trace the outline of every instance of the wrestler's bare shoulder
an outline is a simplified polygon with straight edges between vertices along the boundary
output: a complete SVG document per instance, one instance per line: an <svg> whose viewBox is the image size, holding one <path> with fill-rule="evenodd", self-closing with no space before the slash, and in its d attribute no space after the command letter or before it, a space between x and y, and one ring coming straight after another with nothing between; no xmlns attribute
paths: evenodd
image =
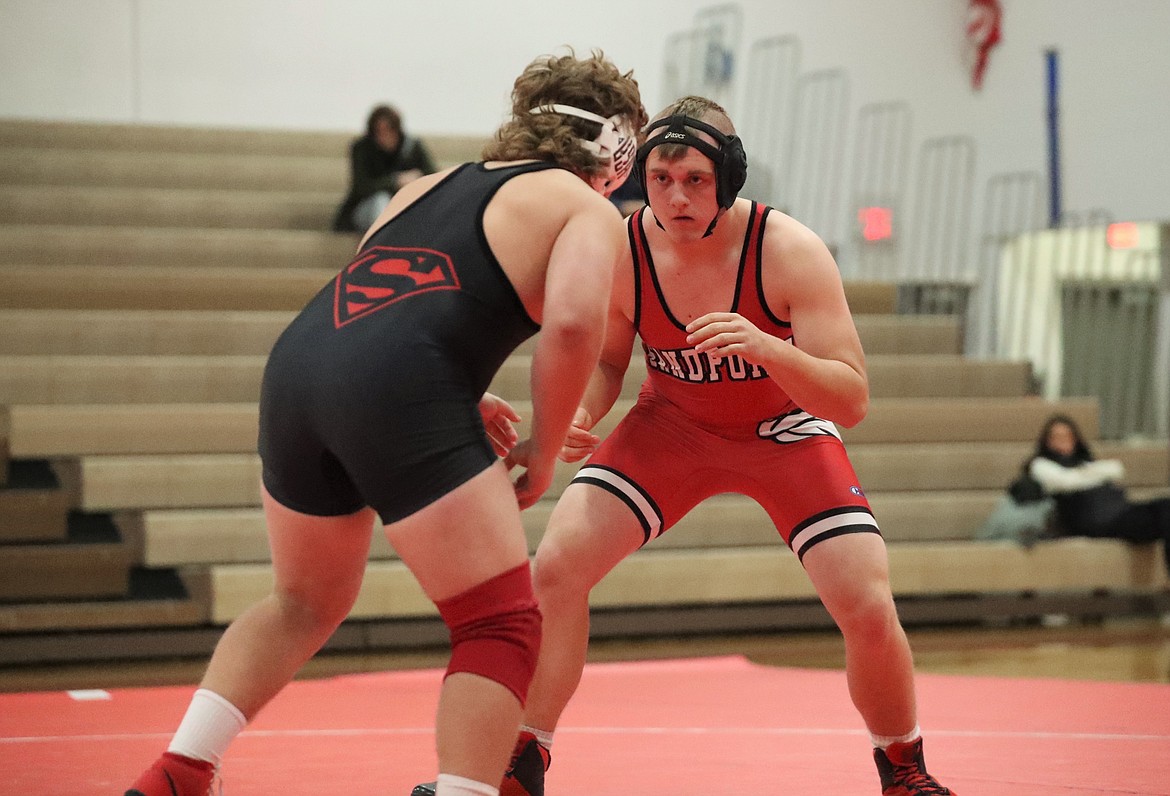
<svg viewBox="0 0 1170 796"><path fill-rule="evenodd" d="M818 234L798 220L778 210L773 210L768 216L764 237L765 254L767 259L777 260L782 263L798 263L827 260L832 263L832 256L826 244Z"/></svg>

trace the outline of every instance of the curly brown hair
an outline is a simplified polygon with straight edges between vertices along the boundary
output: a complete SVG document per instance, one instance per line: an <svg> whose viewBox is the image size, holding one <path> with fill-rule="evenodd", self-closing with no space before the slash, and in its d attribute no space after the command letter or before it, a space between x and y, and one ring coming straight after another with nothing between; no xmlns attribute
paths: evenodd
<svg viewBox="0 0 1170 796"><path fill-rule="evenodd" d="M606 117L620 115L628 121L632 129L641 131L647 120L638 85L631 72L622 73L598 50L594 50L591 57L578 59L570 48L570 54L561 56L541 56L531 62L515 81L512 93L512 118L500 127L481 155L484 160L517 160L534 159L554 162L579 174L590 175L606 165L604 161L581 146L582 139L591 141L597 136L597 123L564 114L530 114L532 108L557 103L567 104Z"/></svg>

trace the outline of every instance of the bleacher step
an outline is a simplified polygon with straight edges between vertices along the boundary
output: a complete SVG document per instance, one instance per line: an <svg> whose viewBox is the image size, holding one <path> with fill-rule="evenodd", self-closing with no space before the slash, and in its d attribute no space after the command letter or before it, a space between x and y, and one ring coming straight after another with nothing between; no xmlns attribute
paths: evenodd
<svg viewBox="0 0 1170 796"><path fill-rule="evenodd" d="M58 543L3 544L0 559L0 601L35 601L123 596L127 591L130 567L136 557L109 516L104 514L85 514L74 512L69 515L66 539Z"/></svg>
<svg viewBox="0 0 1170 796"><path fill-rule="evenodd" d="M22 119L0 119L0 148L39 148L59 150L185 153L314 157L344 157L356 132L337 130L291 130L283 129L195 127L174 125L134 124ZM475 159L489 139L481 136L419 133L436 161Z"/></svg>
<svg viewBox="0 0 1170 796"><path fill-rule="evenodd" d="M259 457L253 453L223 454L87 456L78 459L81 507L88 511L152 508L242 507L259 505ZM852 446L850 454L859 479L868 494L903 491L1002 489L1015 475L1033 447L1027 442L975 442L944 444L872 444ZM1163 486L1170 482L1170 455L1162 444L1140 446L1101 442L1097 447L1098 456L1119 458L1126 467L1128 487ZM547 497L558 497L577 470L577 465L559 464Z"/></svg>
<svg viewBox="0 0 1170 796"><path fill-rule="evenodd" d="M142 257L136 265L123 260L106 265L83 258L81 262L71 263L39 254L30 261L8 262L0 255L0 309L167 310L300 310L314 294L335 277L357 245L356 237L303 232L282 234L315 237L317 245L331 237L336 241L326 245L338 256L331 260L316 253L295 252L292 262L282 262L279 251L264 254L265 267L246 267L251 261L240 264L240 256L229 251L197 267L171 268L165 253L157 261ZM845 288L851 304L856 304L857 322L860 329L865 314L884 315L892 314L896 291L889 285L847 282ZM22 235L22 247L38 245L35 236ZM953 340L953 333L947 331L942 341ZM928 322L937 328L938 320Z"/></svg>
<svg viewBox="0 0 1170 796"><path fill-rule="evenodd" d="M248 268L220 265L191 269L154 265L66 265L46 263L38 265L0 263L0 309L117 310L212 310L217 311L298 310L337 273L337 263L319 268L286 267Z"/></svg>
<svg viewBox="0 0 1170 796"><path fill-rule="evenodd" d="M1111 589L1153 591L1167 588L1168 583L1159 551L1152 545L1134 546L1118 540L1063 539L1026 549L1012 543L928 542L889 544L891 586L896 597L977 593ZM761 547L703 550L641 550L620 563L591 593L590 604L594 609L753 603L816 598L815 592L795 556L777 544ZM433 616L437 612L401 561L375 561L370 564L350 619L361 619ZM271 568L254 563L211 567L212 621L224 625L272 589Z"/></svg>
<svg viewBox="0 0 1170 796"><path fill-rule="evenodd" d="M6 224L226 229L329 230L340 196L332 192L300 191L197 190L168 188L118 188L106 186L15 186L0 184L0 216Z"/></svg>
<svg viewBox="0 0 1170 796"><path fill-rule="evenodd" d="M258 431L258 408L255 402L124 404L18 404L0 408L0 441L7 439L12 456L19 458L61 458L81 455L215 453L249 453L255 450ZM1095 399L1070 399L1053 402L1027 395L1021 398L874 398L866 420L854 428L839 429L847 444L898 443L948 443L985 440L988 424L995 423L1000 442L1030 442L1045 419L1056 411L1078 419L1089 438L1096 437L1097 407ZM598 433L608 434L633 403L631 390L597 426ZM532 417L531 401L512 401L523 418Z"/></svg>
<svg viewBox="0 0 1170 796"><path fill-rule="evenodd" d="M0 404L162 403L237 402L257 401L266 355L88 355L0 355ZM1030 368L1026 362L972 361L958 355L889 355L870 356L868 364L871 398L1018 397L1028 395ZM491 391L511 400L529 396L529 356L512 355L492 382ZM623 385L623 396L634 397L644 377L645 367L639 360L631 369Z"/></svg>
<svg viewBox="0 0 1170 796"><path fill-rule="evenodd" d="M99 186L119 188L139 188L254 191L281 190L327 192L341 198L347 188L348 168L345 154L327 155L277 155L201 152L165 152L29 147L0 147L0 185Z"/></svg>
<svg viewBox="0 0 1170 796"><path fill-rule="evenodd" d="M1032 372L1030 362L996 360L990 361L973 360L960 355L889 355L868 357L867 366L871 397L960 397L1024 396L1032 393Z"/></svg>
<svg viewBox="0 0 1170 796"><path fill-rule="evenodd" d="M95 355L73 356L0 356L0 404L212 403L257 401L266 357L258 355L238 356L117 356Z"/></svg>
<svg viewBox="0 0 1170 796"><path fill-rule="evenodd" d="M83 455L137 454L228 453L255 452L258 432L258 406L255 402L225 403L183 404L52 404L0 406L0 417L7 415L9 429L7 439L12 456L27 458L59 458Z"/></svg>
<svg viewBox="0 0 1170 796"><path fill-rule="evenodd" d="M5 463L5 482L0 485L0 555L6 544L36 542L64 542L68 534L67 513L78 501L76 486L63 483L48 461L40 460L13 460Z"/></svg>
<svg viewBox="0 0 1170 796"><path fill-rule="evenodd" d="M229 267L249 269L274 268L330 268L336 273L354 254L356 241L353 236L323 231L264 229L206 229L175 227L169 228L7 224L0 226L0 265L146 266L190 269Z"/></svg>
<svg viewBox="0 0 1170 796"><path fill-rule="evenodd" d="M0 355L95 355L114 356L137 355L266 355L281 332L293 318L294 313L286 310L174 310L0 309L0 326L5 332L0 338Z"/></svg>
<svg viewBox="0 0 1170 796"><path fill-rule="evenodd" d="M983 361L970 359L958 354L892 354L875 353L866 356L871 398L925 398L1026 396L1032 392L1030 363L1022 361ZM492 382L492 391L503 396L526 395L529 390L531 356L513 355L503 364ZM638 356L631 364L623 383L623 396L634 396L646 373L644 359Z"/></svg>
<svg viewBox="0 0 1170 796"><path fill-rule="evenodd" d="M270 560L263 511L252 509L151 510L120 518L119 522L136 523L144 541L144 563L151 567L217 563L263 562ZM655 546L734 546L763 543L778 538L762 509L751 500L735 495L713 497L699 506L666 535L654 542ZM534 552L547 524L553 502L545 500L522 514L530 551ZM386 540L379 524L374 523L370 560L390 559L397 557Z"/></svg>
<svg viewBox="0 0 1170 796"><path fill-rule="evenodd" d="M264 514L261 508L157 509L121 514L116 521L144 540L143 563L150 567L195 566L211 564L268 562L270 558ZM887 543L971 541L1002 495L1002 489L915 492L888 492L869 495L869 500ZM727 548L780 543L779 535L766 513L750 498L731 494L713 497L700 504L669 531L651 542L652 549L680 549ZM554 502L544 499L521 515L530 552L534 553L548 525ZM377 521L372 529L371 560L395 559L396 555L387 542ZM1141 500L1165 494L1167 489L1146 487L1131 490L1132 497Z"/></svg>
<svg viewBox="0 0 1170 796"><path fill-rule="evenodd" d="M0 663L38 662L46 648L61 642L44 637L43 633L70 634L82 631L107 631L118 628L139 629L145 638L161 628L202 626L209 622L210 608L208 581L206 575L186 576L174 569L148 570L137 567L130 569L125 594L97 599L71 599L67 601L30 601L14 604L0 603L0 632L8 634L0 648ZM145 642L139 646L138 654L152 652L157 657L171 657L175 650ZM95 644L89 642L83 649L75 645L71 657L79 660L96 653Z"/></svg>
<svg viewBox="0 0 1170 796"><path fill-rule="evenodd" d="M263 510L258 508L227 509L160 509L131 513L118 517L119 524L134 527L134 534L143 537L143 563L150 567L186 566L207 564L267 562L270 558ZM887 541L934 541L942 539L969 539L974 530L990 512L1000 492L983 490L940 493L890 493L871 496L871 503ZM651 542L655 549L736 547L781 542L778 534L765 511L750 498L737 495L720 495L704 501L665 534ZM522 514L530 552L534 552L547 526L554 505L552 500L543 500ZM371 561L397 558L385 539L380 526L376 522L372 532Z"/></svg>
<svg viewBox="0 0 1170 796"><path fill-rule="evenodd" d="M81 487L80 506L85 511L121 510L135 508L176 507L223 507L260 505L260 467L256 454L197 454L191 455L85 456L75 462Z"/></svg>
<svg viewBox="0 0 1170 796"><path fill-rule="evenodd" d="M128 310L28 308L22 309L0 309L0 327L6 331L0 338L0 355L157 355L178 354L211 355L266 354L295 313L289 310L137 309ZM855 323L868 356L887 354L960 354L961 322L953 316L871 315L856 316ZM537 338L530 338L514 353L532 355ZM635 348L633 369L641 355ZM329 277L323 273L318 289Z"/></svg>

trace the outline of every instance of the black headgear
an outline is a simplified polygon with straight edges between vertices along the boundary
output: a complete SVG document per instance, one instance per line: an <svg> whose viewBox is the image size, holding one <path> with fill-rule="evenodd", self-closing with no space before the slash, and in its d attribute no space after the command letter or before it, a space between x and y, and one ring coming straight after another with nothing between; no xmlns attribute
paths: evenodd
<svg viewBox="0 0 1170 796"><path fill-rule="evenodd" d="M635 173L642 187L643 199L649 205L648 186L646 175L646 160L653 149L664 144L680 144L692 147L713 161L715 171L718 205L725 210L730 208L747 180L747 157L740 138L736 135L727 135L710 125L685 115L670 115L652 123L646 128L647 140L636 152ZM692 128L708 134L717 142L716 147L686 129ZM667 125L667 132L650 138L650 132Z"/></svg>

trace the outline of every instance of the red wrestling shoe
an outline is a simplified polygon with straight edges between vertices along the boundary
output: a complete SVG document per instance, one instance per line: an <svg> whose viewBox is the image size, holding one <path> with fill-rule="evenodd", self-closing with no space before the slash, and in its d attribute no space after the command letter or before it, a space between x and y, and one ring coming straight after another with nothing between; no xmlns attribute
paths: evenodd
<svg viewBox="0 0 1170 796"><path fill-rule="evenodd" d="M935 778L928 774L924 762L922 739L918 739L912 742L891 744L886 750L874 749L874 759L878 769L882 787L882 796L956 796L951 790L941 785Z"/></svg>
<svg viewBox="0 0 1170 796"><path fill-rule="evenodd" d="M140 775L129 790L125 791L124 796L207 796L211 794L216 772L213 763L197 760L166 751L153 765Z"/></svg>

